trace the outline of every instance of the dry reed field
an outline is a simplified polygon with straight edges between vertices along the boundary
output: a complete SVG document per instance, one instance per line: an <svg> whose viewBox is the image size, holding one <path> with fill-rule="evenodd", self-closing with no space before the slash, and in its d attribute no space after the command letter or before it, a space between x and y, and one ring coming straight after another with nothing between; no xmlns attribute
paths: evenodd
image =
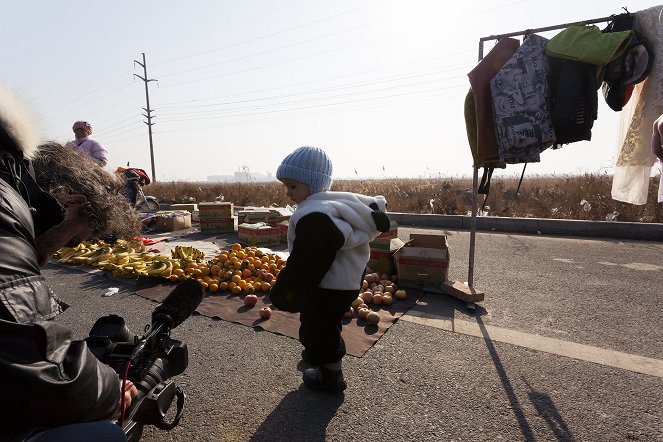
<svg viewBox="0 0 663 442"><path fill-rule="evenodd" d="M548 177L526 176L517 194L518 178L493 178L483 216L550 218L555 219L663 223L663 203L657 203L658 178L651 178L647 205L637 206L616 201L611 198L612 177L608 175L588 174L582 176L560 177ZM331 190L354 192L372 195L385 195L391 212L428 214L468 215L471 211L472 179L417 178L413 179L388 179L340 180L334 182ZM145 193L156 196L162 203L178 203L222 200L232 202L238 206L263 206L284 207L289 203L282 184L275 182L221 183L159 182L146 186ZM483 195L479 195L479 208L483 201Z"/></svg>

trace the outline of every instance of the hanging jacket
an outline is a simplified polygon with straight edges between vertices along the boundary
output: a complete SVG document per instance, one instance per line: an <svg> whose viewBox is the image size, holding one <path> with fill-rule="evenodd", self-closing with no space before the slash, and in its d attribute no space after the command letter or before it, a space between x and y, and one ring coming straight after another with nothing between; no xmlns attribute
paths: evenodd
<svg viewBox="0 0 663 442"><path fill-rule="evenodd" d="M555 134L550 114L549 70L545 50L547 39L537 35L529 35L511 58L490 81L490 85L493 102L496 138L501 160L508 164L540 162L540 152L553 145L555 141Z"/></svg>
<svg viewBox="0 0 663 442"><path fill-rule="evenodd" d="M551 96L551 116L556 137L554 149L563 144L567 144L583 140L591 140L591 130L597 117L598 104L597 67L591 64L549 57Z"/></svg>
<svg viewBox="0 0 663 442"><path fill-rule="evenodd" d="M500 156L496 141L490 81L500 69L513 55L521 44L518 40L511 38L501 38L496 44L468 75L472 91L476 116L476 142L475 167L505 167L504 163L500 161Z"/></svg>

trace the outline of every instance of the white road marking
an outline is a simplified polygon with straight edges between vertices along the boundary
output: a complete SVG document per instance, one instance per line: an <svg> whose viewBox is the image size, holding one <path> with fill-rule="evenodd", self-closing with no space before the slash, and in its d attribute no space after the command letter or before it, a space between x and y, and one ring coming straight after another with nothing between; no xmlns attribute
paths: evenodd
<svg viewBox="0 0 663 442"><path fill-rule="evenodd" d="M575 343L528 333L487 325L480 326L480 323L455 319L443 316L430 314L418 310L412 309L400 318L401 320L433 327L447 331L483 338L557 355L613 367L658 377L663 377L663 360L655 359L587 345Z"/></svg>

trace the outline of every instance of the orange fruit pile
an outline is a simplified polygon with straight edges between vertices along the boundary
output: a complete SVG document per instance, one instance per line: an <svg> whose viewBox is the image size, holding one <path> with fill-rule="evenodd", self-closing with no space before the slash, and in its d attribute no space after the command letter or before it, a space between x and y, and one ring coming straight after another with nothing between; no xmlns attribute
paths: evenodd
<svg viewBox="0 0 663 442"><path fill-rule="evenodd" d="M276 254L266 253L255 247L242 247L240 243L235 243L227 250L222 251L210 260L204 263L188 262L181 268L175 269L169 279L173 282L191 278L198 280L210 293L229 291L236 295L243 295L260 292L268 292L275 282L281 269L285 266L285 260Z"/></svg>

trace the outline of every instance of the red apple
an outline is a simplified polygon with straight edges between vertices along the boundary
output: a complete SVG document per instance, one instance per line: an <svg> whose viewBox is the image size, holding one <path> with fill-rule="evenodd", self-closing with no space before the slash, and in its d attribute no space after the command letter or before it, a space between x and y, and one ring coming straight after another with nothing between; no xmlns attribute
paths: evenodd
<svg viewBox="0 0 663 442"><path fill-rule="evenodd" d="M363 319L365 319L371 312L371 310L367 308L362 308L358 310L358 316Z"/></svg>
<svg viewBox="0 0 663 442"><path fill-rule="evenodd" d="M245 296L244 300L244 304L247 306L248 306L252 307L256 305L259 299L257 295L253 294L249 294Z"/></svg>
<svg viewBox="0 0 663 442"><path fill-rule="evenodd" d="M373 304L379 305L383 303L383 295L380 293L376 293L375 295L374 293L372 300Z"/></svg>
<svg viewBox="0 0 663 442"><path fill-rule="evenodd" d="M350 307L349 310L344 313L344 317L347 318L352 318L354 315L355 311L353 307Z"/></svg>
<svg viewBox="0 0 663 442"><path fill-rule="evenodd" d="M271 317L272 311L270 307L264 306L266 307L262 307L259 311L259 315L263 320L267 320L268 319Z"/></svg>

